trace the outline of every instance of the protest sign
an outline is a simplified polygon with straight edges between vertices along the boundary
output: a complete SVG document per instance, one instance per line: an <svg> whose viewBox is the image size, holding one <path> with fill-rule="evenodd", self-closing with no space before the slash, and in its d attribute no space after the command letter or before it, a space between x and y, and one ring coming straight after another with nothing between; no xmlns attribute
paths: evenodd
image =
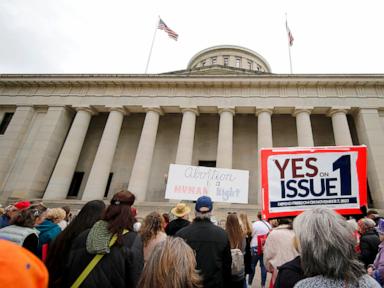
<svg viewBox="0 0 384 288"><path fill-rule="evenodd" d="M249 171L243 170L228 169L212 168L206 167L171 164L169 170L165 197L166 199L185 200L195 200L199 197L205 195L210 196L212 200L217 202L240 203L248 203L248 193Z"/></svg>
<svg viewBox="0 0 384 288"><path fill-rule="evenodd" d="M290 216L295 216L302 211L322 206L331 208L343 214L361 214L360 207L367 204L366 179L366 146L360 146L342 147L335 147L293 148L260 149L261 166L263 216L267 218Z"/></svg>

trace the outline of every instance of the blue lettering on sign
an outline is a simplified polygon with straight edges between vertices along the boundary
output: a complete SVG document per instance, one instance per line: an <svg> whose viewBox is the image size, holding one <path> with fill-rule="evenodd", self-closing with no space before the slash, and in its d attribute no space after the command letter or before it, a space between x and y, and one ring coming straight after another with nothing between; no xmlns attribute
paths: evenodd
<svg viewBox="0 0 384 288"><path fill-rule="evenodd" d="M318 175L318 168L313 164L318 160L315 158L309 158L311 161L304 162L302 158L291 160L292 164L292 169L293 179L285 180L285 170L289 163L289 159L286 159L284 163L282 164L275 160L276 165L279 170L281 179L280 183L281 193L281 199L299 197L304 198L309 196L320 197L325 196L329 197L336 196L345 196L352 195L351 174L351 159L350 155L344 155L337 159L332 165L333 171L340 170L340 191L337 191L335 183L338 179L333 177L334 178L324 177L319 179L317 178L306 178L305 176L313 177ZM307 166L311 168L313 172L312 174L299 173L302 168L298 163L302 162ZM328 173L322 172L319 174L328 176Z"/></svg>

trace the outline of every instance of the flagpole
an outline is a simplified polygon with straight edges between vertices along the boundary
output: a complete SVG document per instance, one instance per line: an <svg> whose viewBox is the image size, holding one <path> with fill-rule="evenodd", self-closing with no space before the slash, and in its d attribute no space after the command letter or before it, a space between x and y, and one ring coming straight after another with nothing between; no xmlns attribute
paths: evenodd
<svg viewBox="0 0 384 288"><path fill-rule="evenodd" d="M288 43L288 50L289 56L290 70L291 75L293 72L292 66L291 51L291 44L289 40ZM286 28L287 32L290 31L288 27L287 20L287 13L285 13L286 19Z"/></svg>
<svg viewBox="0 0 384 288"><path fill-rule="evenodd" d="M145 70L145 74L147 74L148 69L153 48L156 36L156 33L158 29L158 25L159 21L158 19L155 29L153 36L153 37L150 49ZM159 18L160 20L160 15Z"/></svg>

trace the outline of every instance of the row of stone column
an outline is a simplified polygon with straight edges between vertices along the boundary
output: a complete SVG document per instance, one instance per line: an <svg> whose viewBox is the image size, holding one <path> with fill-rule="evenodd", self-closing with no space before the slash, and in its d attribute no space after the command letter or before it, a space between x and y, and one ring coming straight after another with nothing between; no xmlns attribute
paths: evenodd
<svg viewBox="0 0 384 288"><path fill-rule="evenodd" d="M66 197L81 151L91 118L94 112L91 108L78 108L74 120L43 198L48 199L62 199ZM111 109L81 200L102 198L106 187L124 116L128 113L122 108L117 107ZM146 111L145 120L134 163L132 170L128 189L136 194L138 201L144 201L151 169L153 155L161 110L152 107ZM235 113L234 109L227 108L219 110L220 120L217 153L217 168L232 168L233 136L233 117ZM191 165L192 159L197 109L182 109L183 115L175 163L187 165ZM310 117L311 109L296 109L293 115L296 117L297 124L298 144L302 147L314 145ZM256 114L258 118L258 148L273 147L271 117L273 109L259 109ZM336 145L352 145L352 142L347 121L345 110L335 110L331 113Z"/></svg>

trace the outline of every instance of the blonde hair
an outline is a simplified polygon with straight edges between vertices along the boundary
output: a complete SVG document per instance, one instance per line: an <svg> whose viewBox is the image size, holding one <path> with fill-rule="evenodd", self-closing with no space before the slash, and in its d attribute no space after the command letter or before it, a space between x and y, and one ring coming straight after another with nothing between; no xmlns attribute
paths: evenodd
<svg viewBox="0 0 384 288"><path fill-rule="evenodd" d="M142 288L197 288L202 287L202 280L195 269L196 263L194 252L184 240L178 237L167 237L165 241L163 241L156 245L144 268L137 287Z"/></svg>
<svg viewBox="0 0 384 288"><path fill-rule="evenodd" d="M60 208L50 208L52 209L48 209L47 213L46 218L53 221L53 222L58 223L66 218L66 213L64 209Z"/></svg>
<svg viewBox="0 0 384 288"><path fill-rule="evenodd" d="M164 232L164 218L157 212L152 212L145 217L143 225L141 227L140 232L142 239L144 247L148 245L150 240L156 237L156 235L160 232Z"/></svg>
<svg viewBox="0 0 384 288"><path fill-rule="evenodd" d="M239 218L240 224L244 233L244 235L249 236L253 235L252 234L252 227L250 222L249 222L247 214L241 213L239 216Z"/></svg>

